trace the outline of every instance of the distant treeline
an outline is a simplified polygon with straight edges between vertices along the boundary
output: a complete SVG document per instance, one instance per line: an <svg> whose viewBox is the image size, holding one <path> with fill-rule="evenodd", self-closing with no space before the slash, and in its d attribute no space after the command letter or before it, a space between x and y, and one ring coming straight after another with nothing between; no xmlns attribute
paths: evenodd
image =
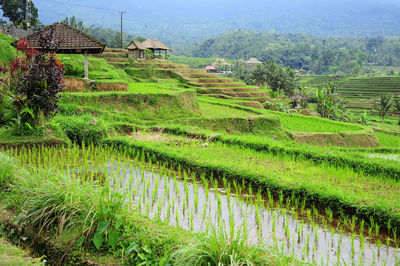
<svg viewBox="0 0 400 266"><path fill-rule="evenodd" d="M177 51L182 55L194 57L219 57L231 59L247 59L254 57L264 62L270 60L295 69L301 69L318 74L337 73L353 74L358 72L362 66L368 65L387 66L400 66L400 37L373 37L369 38L351 37L316 37L306 34L298 34L267 32L260 32L240 30L235 30L201 42L189 47L178 47Z"/></svg>
<svg viewBox="0 0 400 266"><path fill-rule="evenodd" d="M120 40L121 36L120 31L108 28L97 27L93 27L89 29L89 34L90 34L99 40L105 43L107 47L112 48L120 48ZM145 38L138 36L124 33L123 36L123 48L124 48L133 40L137 40L141 41L145 40Z"/></svg>

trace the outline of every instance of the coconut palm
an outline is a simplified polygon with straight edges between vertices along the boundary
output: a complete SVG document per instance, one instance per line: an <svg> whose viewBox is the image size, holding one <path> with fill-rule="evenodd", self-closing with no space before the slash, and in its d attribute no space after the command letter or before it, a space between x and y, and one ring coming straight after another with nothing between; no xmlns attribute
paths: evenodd
<svg viewBox="0 0 400 266"><path fill-rule="evenodd" d="M83 32L87 33L95 26L93 25L89 26L85 26L83 23L83 21L79 21L74 17L76 16L69 17L71 18L66 17L62 22L75 28Z"/></svg>
<svg viewBox="0 0 400 266"><path fill-rule="evenodd" d="M382 122L384 122L385 116L388 112L389 113L393 105L393 95L391 94L385 93L380 95L379 99L375 102L375 106L374 107L377 112L378 110L379 115L383 116L382 117Z"/></svg>

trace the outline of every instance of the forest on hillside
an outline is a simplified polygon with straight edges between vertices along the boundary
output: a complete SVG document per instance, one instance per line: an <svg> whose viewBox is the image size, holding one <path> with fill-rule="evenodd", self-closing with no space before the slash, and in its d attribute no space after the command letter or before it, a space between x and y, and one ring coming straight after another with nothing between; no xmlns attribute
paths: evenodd
<svg viewBox="0 0 400 266"><path fill-rule="evenodd" d="M178 47L177 52L182 55L196 57L219 57L231 59L247 59L255 57L264 62L270 60L295 69L301 69L313 72L317 74L342 72L347 74L351 74L358 71L361 67L366 65L385 66L400 66L400 37L371 37L367 38L357 37L317 37L307 34L277 33L273 31L263 32L236 30L191 45L190 47Z"/></svg>

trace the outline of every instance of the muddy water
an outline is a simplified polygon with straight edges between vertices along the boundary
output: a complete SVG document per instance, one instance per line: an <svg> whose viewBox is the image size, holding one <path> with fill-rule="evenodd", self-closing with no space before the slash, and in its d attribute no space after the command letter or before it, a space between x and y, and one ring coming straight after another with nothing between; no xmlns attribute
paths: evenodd
<svg viewBox="0 0 400 266"><path fill-rule="evenodd" d="M219 187L215 190L213 184L208 184L208 190L203 183L179 177L169 176L136 168L133 164L109 164L107 169L110 182L114 188L128 195L127 200L143 213L151 217L160 219L171 225L178 226L188 230L207 231L210 224L217 226L222 223L229 232L233 224L235 230L247 228L250 243L264 242L269 246L274 246L288 255L313 264L326 265L344 265L351 264L374 265L396 265L400 258L398 249L382 244L378 245L369 240L365 235L362 241L359 235L351 235L326 226L300 219L295 211L282 208L277 208L267 204L265 200L252 195L237 195L233 193L227 194L226 190Z"/></svg>

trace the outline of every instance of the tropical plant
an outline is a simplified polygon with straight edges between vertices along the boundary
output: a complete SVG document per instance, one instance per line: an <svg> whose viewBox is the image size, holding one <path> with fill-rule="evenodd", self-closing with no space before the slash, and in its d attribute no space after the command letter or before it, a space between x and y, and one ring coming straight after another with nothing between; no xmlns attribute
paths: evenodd
<svg viewBox="0 0 400 266"><path fill-rule="evenodd" d="M369 119L368 118L367 113L365 110L364 113L360 116L359 121L359 123L363 125L367 125L369 124L371 120Z"/></svg>
<svg viewBox="0 0 400 266"><path fill-rule="evenodd" d="M284 68L271 61L267 61L266 63L257 65L256 69L252 72L251 79L253 82L259 86L263 86L266 84L274 91L281 91L290 96L293 95L294 91L299 87L298 85L299 79L294 71L290 68Z"/></svg>
<svg viewBox="0 0 400 266"><path fill-rule="evenodd" d="M15 160L9 157L4 155L5 154L0 153L0 187L4 185L7 182L11 180L14 176L17 170Z"/></svg>
<svg viewBox="0 0 400 266"><path fill-rule="evenodd" d="M386 113L389 113L393 105L393 95L388 93L383 93L385 94L381 94L379 98L375 101L374 106L374 108L382 118L382 122L384 122Z"/></svg>
<svg viewBox="0 0 400 266"><path fill-rule="evenodd" d="M400 98L398 97L399 98L394 98L393 101L393 105L394 111L399 112L400 112Z"/></svg>
<svg viewBox="0 0 400 266"><path fill-rule="evenodd" d="M329 87L327 88L322 89L318 89L316 93L317 101L316 111L321 115L321 117L327 118L331 118L333 115L340 102L336 96L334 90L335 92L335 87L333 84L329 84Z"/></svg>
<svg viewBox="0 0 400 266"><path fill-rule="evenodd" d="M50 30L40 33L40 45L43 49L39 52L30 47L28 43L23 39L17 42L17 50L21 52L23 56L18 56L10 64L1 66L1 72L5 74L6 78L2 80L3 89L1 93L3 102L8 97L11 103L11 107L16 115L13 120L17 130L16 133L21 134L26 134L24 127L31 129L40 124L43 117L51 117L57 110L57 105L59 94L64 89L63 74L64 76L63 66L55 53L59 45L53 41L54 33L54 29L50 27Z"/></svg>
<svg viewBox="0 0 400 266"><path fill-rule="evenodd" d="M89 26L85 26L83 21L79 20L79 21L74 17L76 16L73 16L69 18L68 17L64 18L64 19L62 22L75 28L83 32L88 33L94 28L94 25Z"/></svg>
<svg viewBox="0 0 400 266"><path fill-rule="evenodd" d="M234 74L234 77L239 80L244 78L244 74L245 75L247 71L246 70L246 66L243 60L235 60L232 65L232 67L231 67Z"/></svg>
<svg viewBox="0 0 400 266"><path fill-rule="evenodd" d="M252 82L253 82L258 86L264 86L266 82L266 71L262 64L258 64L256 68L251 74L251 78Z"/></svg>

